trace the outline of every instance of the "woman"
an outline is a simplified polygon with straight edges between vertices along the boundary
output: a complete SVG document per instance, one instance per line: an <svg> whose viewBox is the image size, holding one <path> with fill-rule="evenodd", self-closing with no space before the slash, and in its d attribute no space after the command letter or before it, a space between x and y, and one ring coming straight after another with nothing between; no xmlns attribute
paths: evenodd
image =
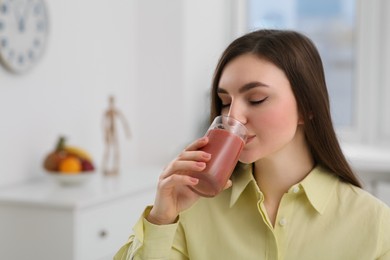
<svg viewBox="0 0 390 260"><path fill-rule="evenodd" d="M214 76L212 90L211 119L220 114L227 114L241 121L248 128L249 136L234 172L224 191L213 198L201 198L190 190L187 186L196 185L198 180L184 174L189 171L202 171L212 155L198 150L209 142L205 136L190 145L166 167L160 177L154 205L147 208L134 229L134 233L117 254L115 259L189 259L193 260L218 259L296 259L303 260L390 259L390 208L361 189L361 184L353 173L342 153L333 128L330 114L329 103L321 59L313 43L306 37L294 31L270 30L259 30L240 37L231 43L221 57Z"/></svg>

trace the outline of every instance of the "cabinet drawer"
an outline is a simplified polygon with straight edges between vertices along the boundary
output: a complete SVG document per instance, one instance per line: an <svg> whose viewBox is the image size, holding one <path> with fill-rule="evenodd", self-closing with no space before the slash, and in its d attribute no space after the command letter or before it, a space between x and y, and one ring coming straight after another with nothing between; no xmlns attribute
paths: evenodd
<svg viewBox="0 0 390 260"><path fill-rule="evenodd" d="M124 198L81 211L76 220L76 234L75 244L77 260L93 260L102 259L101 256L107 256L107 259L111 259L117 250L125 243L132 232L132 228L140 216L145 206L153 203L154 197L154 189L137 194L132 197Z"/></svg>

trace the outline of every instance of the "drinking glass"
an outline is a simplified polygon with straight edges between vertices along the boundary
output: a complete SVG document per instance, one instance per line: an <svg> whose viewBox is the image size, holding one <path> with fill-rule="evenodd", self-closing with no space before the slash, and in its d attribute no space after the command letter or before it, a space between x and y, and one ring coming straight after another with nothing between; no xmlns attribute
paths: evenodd
<svg viewBox="0 0 390 260"><path fill-rule="evenodd" d="M197 185L190 187L194 192L204 197L213 197L222 191L230 177L238 161L241 152L245 144L247 136L247 129L242 123L232 117L224 115L220 115L215 118L207 131L205 135L210 139L206 146L202 147L201 150L211 154L211 159L206 164L206 168L200 172L191 172L189 175L200 180Z"/></svg>

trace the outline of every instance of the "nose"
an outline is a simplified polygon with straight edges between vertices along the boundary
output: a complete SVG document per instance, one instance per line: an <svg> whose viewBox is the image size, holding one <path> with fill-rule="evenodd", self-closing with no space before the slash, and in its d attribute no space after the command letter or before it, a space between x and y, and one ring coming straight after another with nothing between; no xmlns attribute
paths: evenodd
<svg viewBox="0 0 390 260"><path fill-rule="evenodd" d="M247 122L247 118L245 115L245 110L243 106L242 106L237 102L232 102L229 109L228 116L232 117L236 119L241 122L241 123L245 125Z"/></svg>

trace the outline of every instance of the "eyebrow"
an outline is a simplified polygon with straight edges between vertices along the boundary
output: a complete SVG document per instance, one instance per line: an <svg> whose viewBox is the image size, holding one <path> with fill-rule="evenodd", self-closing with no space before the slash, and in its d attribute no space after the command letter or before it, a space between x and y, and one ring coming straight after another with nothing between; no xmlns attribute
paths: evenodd
<svg viewBox="0 0 390 260"><path fill-rule="evenodd" d="M268 87L270 86L261 82L255 81L253 82L251 82L247 83L241 87L240 86L239 93L242 93L250 90L256 87ZM223 93L227 94L228 92L228 91L218 86L217 93Z"/></svg>

